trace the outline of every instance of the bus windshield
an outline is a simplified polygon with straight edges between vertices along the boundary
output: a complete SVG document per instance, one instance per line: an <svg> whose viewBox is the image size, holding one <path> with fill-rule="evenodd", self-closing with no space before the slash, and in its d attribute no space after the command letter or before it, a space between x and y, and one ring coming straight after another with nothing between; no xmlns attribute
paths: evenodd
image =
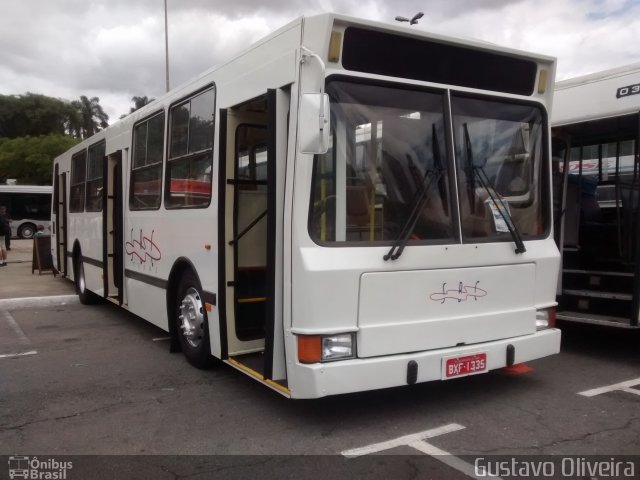
<svg viewBox="0 0 640 480"><path fill-rule="evenodd" d="M317 155L314 161L309 227L310 236L318 243L335 242L371 242L389 244L405 236L408 243L457 243L461 233L463 241L511 241L512 235L505 220L513 219L513 226L524 239L543 234L546 226L542 197L544 182L540 181L543 165L542 111L535 106L451 96L453 132L446 125L446 92L417 90L396 86L370 85L333 80L326 86L331 102L331 145L326 155ZM456 162L451 162L445 139L453 133ZM453 213L459 204L462 232L458 232ZM487 180L485 189L476 179L479 171ZM456 198L453 177L458 179ZM456 177L450 170L456 164Z"/></svg>
<svg viewBox="0 0 640 480"><path fill-rule="evenodd" d="M310 228L311 237L318 242L373 241L392 241L399 237L420 192L425 196L420 205L421 209L410 238L434 241L451 241L454 236L449 190L449 175L446 158L444 115L444 94L388 86L370 85L333 81L326 87L331 99L332 131L330 149L326 154L316 157L314 167ZM436 176L438 181L429 181Z"/></svg>

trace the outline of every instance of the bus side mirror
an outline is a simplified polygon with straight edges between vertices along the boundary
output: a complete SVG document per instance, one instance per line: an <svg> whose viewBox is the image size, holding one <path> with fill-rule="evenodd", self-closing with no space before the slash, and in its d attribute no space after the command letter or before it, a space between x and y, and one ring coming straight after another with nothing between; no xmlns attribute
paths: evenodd
<svg viewBox="0 0 640 480"><path fill-rule="evenodd" d="M329 146L330 122L330 115L329 98L327 94L319 93L302 93L299 109L299 117L298 134L299 146L301 153L314 154L323 154L327 152Z"/></svg>

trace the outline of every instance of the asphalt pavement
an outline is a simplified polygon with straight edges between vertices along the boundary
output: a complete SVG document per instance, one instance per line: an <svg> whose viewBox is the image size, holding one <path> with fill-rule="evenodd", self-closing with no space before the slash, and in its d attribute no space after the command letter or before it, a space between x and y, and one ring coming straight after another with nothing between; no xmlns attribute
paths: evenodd
<svg viewBox="0 0 640 480"><path fill-rule="evenodd" d="M31 455L47 456L96 455L100 457L75 457L77 476L83 467L92 474L74 478L100 478L95 469L109 458L117 458L127 476L108 468L99 471L114 473L103 478L208 478L214 472L234 473L228 478L308 477L323 468L335 478L415 478L463 478L475 475L468 468L481 458L541 455L547 458L636 455L640 452L640 333L579 325L563 325L562 353L529 363L529 373L511 374L500 371L442 382L303 401L287 399L223 363L204 371L189 366L181 354L170 354L166 332L109 303L86 307L67 300L74 289L69 281L31 274L29 268L12 278L8 285L26 284L26 289L7 293L4 280L0 305L0 456ZM32 301L9 303L8 296L32 297ZM20 263L4 268L0 276L4 276ZM136 455L132 457L105 457L101 455ZM215 457L189 457L193 455L219 455ZM0 467L0 479L8 473ZM317 467L308 467L305 458Z"/></svg>
<svg viewBox="0 0 640 480"><path fill-rule="evenodd" d="M33 240L13 239L11 243L11 250L7 252L8 256L8 266L0 268L0 300L5 299L73 294L74 290L73 285L67 280L54 276L52 271L40 272L36 271L32 274Z"/></svg>

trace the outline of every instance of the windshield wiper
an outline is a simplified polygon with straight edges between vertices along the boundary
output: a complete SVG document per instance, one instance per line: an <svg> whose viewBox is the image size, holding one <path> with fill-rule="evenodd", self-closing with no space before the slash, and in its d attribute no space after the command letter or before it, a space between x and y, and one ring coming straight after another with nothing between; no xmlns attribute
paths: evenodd
<svg viewBox="0 0 640 480"><path fill-rule="evenodd" d="M441 165L440 152L438 147L435 124L433 126L433 141L432 145L434 165L438 167L437 170L433 170L427 169L423 178L420 189L416 193L412 206L411 213L404 224L400 234L388 252L384 255L383 260L385 261L398 259L401 255L414 229L422 209L428 198L428 193L433 183L438 181L443 172Z"/></svg>
<svg viewBox="0 0 640 480"><path fill-rule="evenodd" d="M477 176L480 184L489 196L494 206L502 217L509 231L516 246L515 253L519 254L527 252L520 234L505 204L499 195L494 196L491 190L491 183L483 167L475 165L469 132L467 123L464 124L465 143L467 158L467 164L471 178L467 178L467 182L473 185L474 194L475 196L475 176Z"/></svg>

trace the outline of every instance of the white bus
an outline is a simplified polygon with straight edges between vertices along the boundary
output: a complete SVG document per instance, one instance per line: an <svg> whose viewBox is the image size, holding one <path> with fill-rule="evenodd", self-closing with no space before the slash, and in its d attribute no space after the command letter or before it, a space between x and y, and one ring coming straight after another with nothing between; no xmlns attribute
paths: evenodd
<svg viewBox="0 0 640 480"><path fill-rule="evenodd" d="M75 281L82 302L104 297L169 332L173 350L182 349L190 363L202 368L218 358L290 398L310 398L446 379L483 372L558 353L561 333L553 325L559 254L552 236L549 107L555 70L555 59L328 13L293 21L220 67L214 68L76 146L55 160L54 256L60 271Z"/></svg>
<svg viewBox="0 0 640 480"><path fill-rule="evenodd" d="M16 237L26 239L32 238L36 231L38 225L43 225L46 233L49 233L51 216L52 186L14 185L0 185L0 206L5 206L11 221L12 237Z"/></svg>
<svg viewBox="0 0 640 480"><path fill-rule="evenodd" d="M554 162L557 240L562 253L562 273L558 290L559 307L558 318L569 321L638 329L640 314L640 272L637 261L639 244L638 239L638 204L640 197L640 187L638 151L640 140L640 63L556 83L552 123L554 139Z"/></svg>

